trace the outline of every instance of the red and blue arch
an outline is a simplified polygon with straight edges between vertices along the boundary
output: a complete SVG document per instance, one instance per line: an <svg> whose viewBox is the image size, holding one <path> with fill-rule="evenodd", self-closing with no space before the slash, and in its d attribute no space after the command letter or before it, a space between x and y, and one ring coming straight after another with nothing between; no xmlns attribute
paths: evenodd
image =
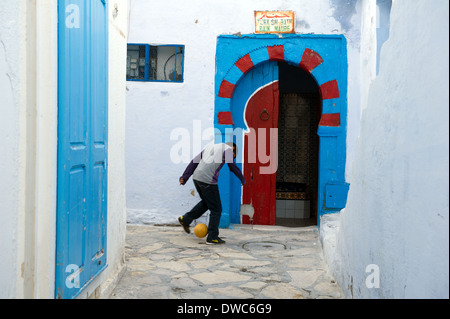
<svg viewBox="0 0 450 319"><path fill-rule="evenodd" d="M319 86L322 102L322 114L317 132L320 138L319 167L318 224L322 214L337 212L345 207L349 185L345 181L346 145L347 111L347 59L346 38L341 35L300 35L296 34L279 36L275 35L226 35L218 37L216 56L215 103L214 126L222 133L215 141L227 141L231 137L226 135L226 128L233 128L234 122L233 118L245 116L231 108L234 93L241 79L258 65L272 61L282 61L301 68L311 74ZM224 174L219 185L221 192L223 209L221 227L229 226L232 206L231 200L232 184L228 174Z"/></svg>

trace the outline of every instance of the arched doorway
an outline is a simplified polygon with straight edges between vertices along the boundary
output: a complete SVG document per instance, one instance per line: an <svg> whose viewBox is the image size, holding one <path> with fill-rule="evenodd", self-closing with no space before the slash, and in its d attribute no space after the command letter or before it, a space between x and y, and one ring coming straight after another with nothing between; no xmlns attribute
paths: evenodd
<svg viewBox="0 0 450 319"><path fill-rule="evenodd" d="M276 177L276 225L291 226L305 226L316 225L317 221L318 168L319 140L317 133L321 112L321 103L319 87L314 79L309 73L298 67L279 61L279 101L278 124L278 167Z"/></svg>
<svg viewBox="0 0 450 319"><path fill-rule="evenodd" d="M283 62L267 62L259 65L245 75L238 83L231 102L231 110L234 120L233 131L236 136L234 140L242 151L237 157L247 182L241 193L237 191L232 193L232 202L250 206L254 212L253 223L269 225L298 226L316 225L317 215L318 171L318 159L319 141L317 130L320 117L321 103L319 88L312 76L300 68ZM242 223L250 223L249 217L243 215ZM238 185L232 185L232 189L239 190ZM238 136L242 130L242 137Z"/></svg>
<svg viewBox="0 0 450 319"><path fill-rule="evenodd" d="M268 64L277 65L276 76L255 76L256 79L267 79L277 84L272 86L278 92L278 63L286 63L295 68L304 70L310 78L316 81L320 98L320 119L316 133L319 141L317 189L317 200L313 199L313 210L317 202L316 224L319 225L321 215L337 212L345 207L349 185L345 180L347 109L347 66L346 43L345 37L338 35L302 35L294 34L281 37L274 35L261 35L219 36L217 44L216 59L214 126L216 130L216 142L227 142L235 139L234 129L238 127L249 129L243 122L247 115L243 106L234 107L240 93L247 100L256 92L267 92L260 89L267 83L256 86L239 93L246 79L255 75L253 71L259 70L260 66ZM242 189L229 174L223 173L219 182L223 209L220 227L227 227L232 223L240 223L240 205L245 203ZM262 197L266 198L266 206L275 207L271 193L276 193L276 183L270 182L266 188L271 190L263 193ZM271 114L267 108L254 112L256 117L273 120L278 114ZM276 221L276 214L270 213L268 219L256 221L255 223L274 225ZM314 188L314 183L310 182L303 190ZM271 207L268 212L274 212ZM298 188L298 193L303 189Z"/></svg>

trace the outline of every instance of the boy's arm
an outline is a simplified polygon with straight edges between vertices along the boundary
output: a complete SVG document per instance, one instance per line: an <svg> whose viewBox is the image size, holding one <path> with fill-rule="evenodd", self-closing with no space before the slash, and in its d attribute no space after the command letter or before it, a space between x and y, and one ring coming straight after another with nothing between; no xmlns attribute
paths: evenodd
<svg viewBox="0 0 450 319"><path fill-rule="evenodd" d="M224 152L225 163L226 161L231 172L233 172L240 180L242 185L246 185L246 181L242 173L236 164L233 160L233 150L231 149L229 149Z"/></svg>
<svg viewBox="0 0 450 319"><path fill-rule="evenodd" d="M237 165L233 162L234 163L228 163L228 166L231 172L233 172L240 180L242 185L245 185L246 183L246 181L240 170Z"/></svg>
<svg viewBox="0 0 450 319"><path fill-rule="evenodd" d="M189 179L194 172L198 165L202 157L202 153L204 152L202 152L194 158L188 165L185 170L183 174L180 178L179 180L181 185L185 185L185 184Z"/></svg>

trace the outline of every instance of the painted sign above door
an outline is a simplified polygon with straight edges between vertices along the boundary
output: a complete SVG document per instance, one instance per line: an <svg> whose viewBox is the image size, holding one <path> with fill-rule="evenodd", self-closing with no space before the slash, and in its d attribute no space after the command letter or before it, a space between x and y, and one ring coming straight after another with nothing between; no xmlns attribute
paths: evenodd
<svg viewBox="0 0 450 319"><path fill-rule="evenodd" d="M294 33L295 31L294 27L295 15L294 11L255 11L255 33Z"/></svg>

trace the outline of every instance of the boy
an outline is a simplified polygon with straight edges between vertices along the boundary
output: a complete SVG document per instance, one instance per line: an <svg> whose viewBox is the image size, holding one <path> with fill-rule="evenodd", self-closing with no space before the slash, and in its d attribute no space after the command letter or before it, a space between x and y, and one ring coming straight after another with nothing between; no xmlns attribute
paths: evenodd
<svg viewBox="0 0 450 319"><path fill-rule="evenodd" d="M240 170L234 162L237 151L235 143L229 142L228 143L212 144L208 146L196 157L190 163L179 180L180 185L184 185L193 174L193 181L201 200L198 204L191 209L191 211L178 218L179 223L183 226L185 232L190 233L189 226L193 220L199 218L209 209L210 211L210 216L208 228L208 235L206 241L207 244L223 244L226 242L219 238L219 225L222 208L217 181L219 176L219 172L225 163L227 163L231 172L233 172L240 180L242 185L245 185L246 181Z"/></svg>

